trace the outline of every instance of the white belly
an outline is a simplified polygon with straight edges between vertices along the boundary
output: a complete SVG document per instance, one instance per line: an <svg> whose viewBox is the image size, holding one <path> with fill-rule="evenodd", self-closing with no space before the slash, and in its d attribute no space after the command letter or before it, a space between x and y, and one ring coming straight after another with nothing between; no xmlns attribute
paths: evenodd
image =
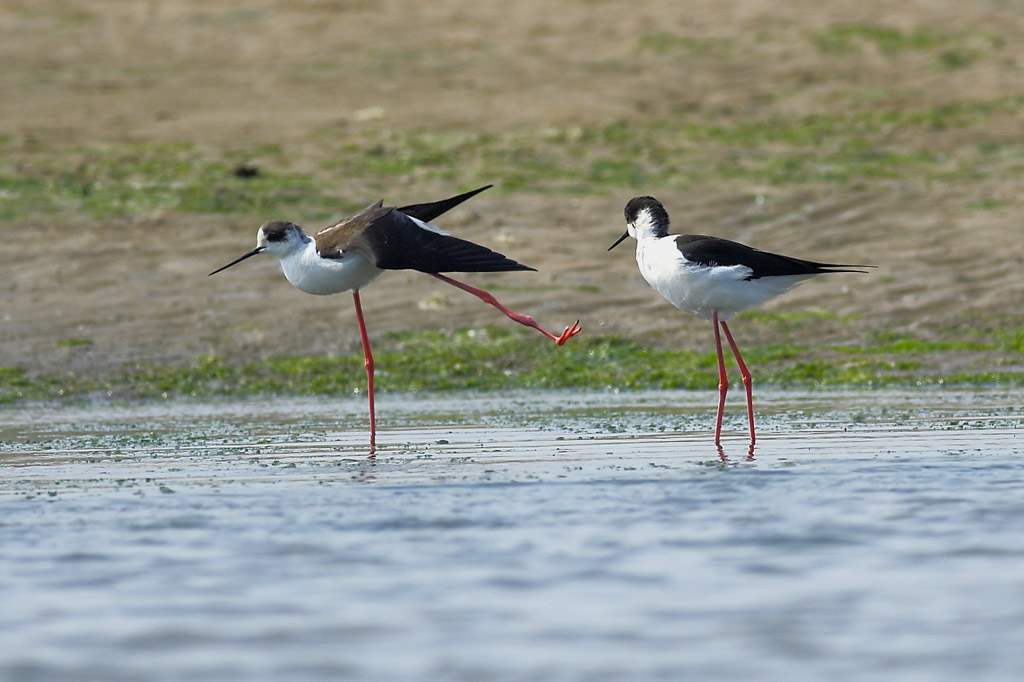
<svg viewBox="0 0 1024 682"><path fill-rule="evenodd" d="M714 312L718 312L720 319L729 319L737 312L759 304L791 289L814 275L767 277L748 280L751 270L741 265L726 267L700 265L686 261L676 246L674 237L664 237L642 245L638 243L637 260L642 275L649 284L673 305L684 312L706 319L711 319Z"/></svg>
<svg viewBox="0 0 1024 682"><path fill-rule="evenodd" d="M308 248L292 256L281 261L283 271L289 282L303 292L315 295L328 295L362 288L383 272L358 252L347 252L339 259L324 259L319 256L314 248Z"/></svg>

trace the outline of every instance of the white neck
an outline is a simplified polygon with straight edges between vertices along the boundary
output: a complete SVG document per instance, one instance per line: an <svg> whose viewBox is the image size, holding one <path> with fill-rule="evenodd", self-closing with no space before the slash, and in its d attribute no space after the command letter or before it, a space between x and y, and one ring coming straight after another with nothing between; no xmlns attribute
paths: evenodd
<svg viewBox="0 0 1024 682"><path fill-rule="evenodd" d="M632 226L633 230L633 235L639 242L645 240L656 239L667 235L667 229L663 226L659 225L655 218L649 210L642 210L637 216Z"/></svg>

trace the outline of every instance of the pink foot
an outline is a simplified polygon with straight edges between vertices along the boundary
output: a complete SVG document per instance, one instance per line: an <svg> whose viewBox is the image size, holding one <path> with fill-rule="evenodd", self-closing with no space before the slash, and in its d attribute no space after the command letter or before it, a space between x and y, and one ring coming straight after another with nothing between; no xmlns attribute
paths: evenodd
<svg viewBox="0 0 1024 682"><path fill-rule="evenodd" d="M554 342L559 346L563 345L568 339L574 336L582 331L578 320L571 326L566 328L559 337Z"/></svg>

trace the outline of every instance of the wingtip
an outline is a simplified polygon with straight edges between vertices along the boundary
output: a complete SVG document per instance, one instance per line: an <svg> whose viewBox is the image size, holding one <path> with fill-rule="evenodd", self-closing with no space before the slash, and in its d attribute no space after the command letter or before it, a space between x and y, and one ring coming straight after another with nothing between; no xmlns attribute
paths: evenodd
<svg viewBox="0 0 1024 682"><path fill-rule="evenodd" d="M870 270L860 268L865 268L874 269L879 267L875 265L857 264L844 264L840 265L829 265L821 271L825 274L830 273L851 273L870 274Z"/></svg>
<svg viewBox="0 0 1024 682"><path fill-rule="evenodd" d="M480 270L480 272L484 272L488 271L495 272L515 272L517 271L524 272L528 271L537 273L538 269L515 261L506 257L507 262L495 264L495 269L491 270Z"/></svg>
<svg viewBox="0 0 1024 682"><path fill-rule="evenodd" d="M487 189L492 188L492 183L443 200L401 206L397 209L401 212L428 223L455 207Z"/></svg>

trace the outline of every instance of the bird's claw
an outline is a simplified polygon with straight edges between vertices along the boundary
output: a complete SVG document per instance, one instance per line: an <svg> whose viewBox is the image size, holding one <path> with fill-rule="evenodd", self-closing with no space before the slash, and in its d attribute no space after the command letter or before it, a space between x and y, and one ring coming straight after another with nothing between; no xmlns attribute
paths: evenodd
<svg viewBox="0 0 1024 682"><path fill-rule="evenodd" d="M569 327L566 327L562 333L555 341L558 346L563 345L567 340L580 332L581 328L578 319L574 324Z"/></svg>

